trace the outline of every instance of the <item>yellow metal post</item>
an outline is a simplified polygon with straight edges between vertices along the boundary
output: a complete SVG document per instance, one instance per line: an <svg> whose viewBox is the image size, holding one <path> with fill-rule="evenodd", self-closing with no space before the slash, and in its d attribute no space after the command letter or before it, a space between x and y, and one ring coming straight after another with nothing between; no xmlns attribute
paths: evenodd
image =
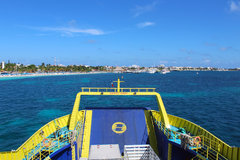
<svg viewBox="0 0 240 160"><path fill-rule="evenodd" d="M81 95L82 95L81 92L79 92L76 97L74 105L72 112L71 117L69 128L69 130L72 130L72 132L75 128L77 120L77 116L79 108Z"/></svg>
<svg viewBox="0 0 240 160"><path fill-rule="evenodd" d="M42 152L41 151L42 147L40 142L40 151L39 152L40 156L40 160L42 160Z"/></svg>
<svg viewBox="0 0 240 160"><path fill-rule="evenodd" d="M168 143L168 160L171 160L172 158L172 144L170 143Z"/></svg>
<svg viewBox="0 0 240 160"><path fill-rule="evenodd" d="M74 143L72 147L71 145L72 149L72 160L76 160L75 151L75 147Z"/></svg>
<svg viewBox="0 0 240 160"><path fill-rule="evenodd" d="M92 110L88 110L87 112L86 110L86 116L84 130L83 141L82 146L82 150L81 157L84 158L88 158L89 154L90 142L91 131L92 117Z"/></svg>
<svg viewBox="0 0 240 160"><path fill-rule="evenodd" d="M119 77L118 80L119 81L114 81L112 82L117 82L117 92L120 92L120 83L125 81L120 81Z"/></svg>
<svg viewBox="0 0 240 160"><path fill-rule="evenodd" d="M167 113L165 108L161 97L159 93L155 92L154 92L157 99L159 110L161 114L161 115L163 118L164 124L166 128L170 128L170 126Z"/></svg>
<svg viewBox="0 0 240 160"><path fill-rule="evenodd" d="M206 158L208 159L209 148L207 146L207 153Z"/></svg>
<svg viewBox="0 0 240 160"><path fill-rule="evenodd" d="M146 110L144 111L145 115L145 120L147 125L147 129L149 137L150 144L156 154L159 155L157 145L157 141L155 132L153 126L153 122L151 118L150 112Z"/></svg>

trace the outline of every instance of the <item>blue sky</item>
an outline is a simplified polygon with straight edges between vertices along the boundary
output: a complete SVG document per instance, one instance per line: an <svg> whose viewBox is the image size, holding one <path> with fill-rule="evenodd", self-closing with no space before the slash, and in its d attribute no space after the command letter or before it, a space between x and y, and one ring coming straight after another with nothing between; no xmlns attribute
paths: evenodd
<svg viewBox="0 0 240 160"><path fill-rule="evenodd" d="M225 67L240 67L240 0L148 0L60 0L0 0L0 60L24 63L29 64L54 63L55 56L58 64L75 64L127 66L134 64L145 66L150 66L164 64L167 66L202 66Z"/></svg>

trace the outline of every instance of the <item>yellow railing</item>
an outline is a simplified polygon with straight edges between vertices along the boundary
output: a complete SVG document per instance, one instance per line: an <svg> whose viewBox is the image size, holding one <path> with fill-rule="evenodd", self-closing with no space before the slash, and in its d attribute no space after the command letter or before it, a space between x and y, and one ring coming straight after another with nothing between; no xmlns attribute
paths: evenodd
<svg viewBox="0 0 240 160"><path fill-rule="evenodd" d="M206 130L199 126L191 122L181 118L174 116L168 114L170 125L180 128L185 128L187 132L189 132L193 135L198 135L201 139L201 146L193 146L197 152L206 158L210 159L215 160L219 158L220 159L240 160L240 148L234 147L232 147L228 145L216 137ZM165 127L164 123L162 123L162 118L159 112L155 111L152 111L152 113L153 117L156 122L157 123L161 123L161 125L158 124L159 128L159 130L160 128L169 139L173 134L175 138L180 136L180 133L170 130L169 129ZM193 136L192 139L193 139L197 136Z"/></svg>
<svg viewBox="0 0 240 160"><path fill-rule="evenodd" d="M91 87L93 88L83 87L82 90L82 92L117 92L118 90L118 88L99 88ZM155 88L119 88L120 92L155 92Z"/></svg>
<svg viewBox="0 0 240 160"><path fill-rule="evenodd" d="M67 115L62 117L61 117L54 120L48 123L42 127L36 132L23 144L16 150L9 151L5 152L0 152L0 160L21 160L29 158L31 158L31 153L30 155L31 151L33 153L32 155L36 155L38 153L42 155L40 156L43 156L47 154L47 152L51 152L51 149L48 148L43 154L38 152L40 151L40 147L44 151L44 147L42 146L42 141L47 137L53 133L56 132L59 127L61 128L66 127L70 124L69 123L71 115ZM81 122L84 118L84 115L85 111L79 111L77 115L77 121ZM56 139L56 145L53 146L58 147L59 144L60 136L59 139ZM79 133L83 132L79 130L81 128L77 126L76 125L76 129L78 133ZM58 123L56 126L56 122Z"/></svg>
<svg viewBox="0 0 240 160"><path fill-rule="evenodd" d="M193 143L192 143L190 147L198 153L209 160L218 160L218 158L221 158L221 160L228 160L224 156L219 153L220 152L213 149L217 147L217 146L220 147L219 143L216 142L206 137L202 136L191 136L190 138L192 142L193 142L196 137L200 137L201 138L201 142L199 144ZM175 142L178 140L176 139L180 139L181 133L179 132L174 131L167 128L165 126L163 122L157 121L155 118L155 124L156 122L158 126L161 131L166 135L168 139L170 139ZM220 148L219 149L220 151Z"/></svg>
<svg viewBox="0 0 240 160"><path fill-rule="evenodd" d="M222 160L227 160L226 156L225 158L221 153L219 153L221 149L220 146L219 142L217 142L206 137L202 135L198 135L200 136L192 136L192 140L193 139L197 137L200 137L201 139L201 143L200 141L199 147L197 147L194 149L196 152L210 160L218 160L220 158Z"/></svg>
<svg viewBox="0 0 240 160"><path fill-rule="evenodd" d="M33 160L35 159L42 160L44 159L53 152L56 151L66 145L71 143L72 134L74 134L71 132L67 132L69 133L59 136L61 137L53 138L47 138L51 143L49 147L43 146L43 143L40 143L40 147L38 146L34 146L36 147L32 149L27 151L26 153L28 153L26 158L27 160L31 159ZM75 140L77 140L78 136L81 137L82 137L83 125L83 118L82 118L77 125L75 131L76 129L77 134L75 136ZM32 152L34 153L31 153ZM34 156L31 156L32 155Z"/></svg>
<svg viewBox="0 0 240 160"><path fill-rule="evenodd" d="M24 149L25 157L26 160L33 159L31 160L37 159L42 160L44 159L53 152L70 143L70 140L71 132L68 133L63 135L60 136L62 137L54 138L47 138L47 139L49 142L50 143L48 147L46 145L44 146L43 142L37 145L32 148Z"/></svg>
<svg viewBox="0 0 240 160"><path fill-rule="evenodd" d="M170 127L168 117L161 97L159 93L155 92L150 92L149 93L149 88L117 88L117 91L120 91L118 92L114 92L106 91L108 92L100 91L100 89L107 89L105 88L83 88L83 92L79 92L76 96L75 103L74 101L74 106L72 111L70 123L69 128L69 130L74 130L77 121L76 120L76 116L79 110L80 102L82 96L101 96L99 95L114 96L112 95L119 96L155 96L157 101L159 110L161 115L163 118L163 120L167 127ZM131 92L124 92L120 92L122 90L124 91L124 89L131 89ZM137 91L135 92L134 93L132 89L136 89ZM147 93L145 89L148 89L148 91ZM93 92L92 89L95 89ZM87 91L84 90L87 89ZM139 89L139 93L138 91Z"/></svg>

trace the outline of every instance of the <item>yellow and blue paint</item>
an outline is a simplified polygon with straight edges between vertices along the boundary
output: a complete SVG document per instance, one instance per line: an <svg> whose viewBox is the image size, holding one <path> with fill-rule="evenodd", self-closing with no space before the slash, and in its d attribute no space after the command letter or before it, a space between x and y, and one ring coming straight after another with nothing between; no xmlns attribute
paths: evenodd
<svg viewBox="0 0 240 160"><path fill-rule="evenodd" d="M112 131L118 134L120 134L124 133L127 129L126 124L122 122L115 122L112 126Z"/></svg>
<svg viewBox="0 0 240 160"><path fill-rule="evenodd" d="M92 122L90 140L90 144L92 145L111 144L119 144L120 150L122 154L124 147L124 145L142 144L144 144L148 143L148 132L144 131L147 129L145 118L145 114L143 109L96 109L92 110Z"/></svg>

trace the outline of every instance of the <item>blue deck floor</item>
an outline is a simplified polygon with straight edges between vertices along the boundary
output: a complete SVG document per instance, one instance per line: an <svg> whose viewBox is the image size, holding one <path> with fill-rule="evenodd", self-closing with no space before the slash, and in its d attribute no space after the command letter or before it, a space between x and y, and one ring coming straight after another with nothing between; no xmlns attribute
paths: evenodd
<svg viewBox="0 0 240 160"><path fill-rule="evenodd" d="M148 136L146 123L145 118L144 110L142 109L113 109L109 110L101 109L93 109L92 120L91 134L90 139L90 144L92 145L111 144L119 144L121 153L123 152L124 146L125 145L146 144L148 140L147 141ZM124 130L124 125L120 124L123 123L126 125L126 131L122 133L115 133L112 129L113 124L117 122L122 122L118 124L117 123L116 127L119 127L115 130L120 132Z"/></svg>

